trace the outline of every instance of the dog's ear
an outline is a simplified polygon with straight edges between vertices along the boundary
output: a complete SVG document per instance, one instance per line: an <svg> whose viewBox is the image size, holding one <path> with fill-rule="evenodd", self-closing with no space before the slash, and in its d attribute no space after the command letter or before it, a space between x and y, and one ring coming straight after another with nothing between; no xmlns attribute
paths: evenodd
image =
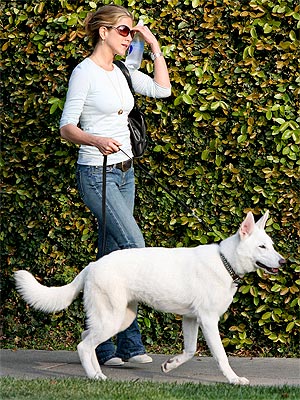
<svg viewBox="0 0 300 400"><path fill-rule="evenodd" d="M239 231L239 235L242 241L244 239L252 233L255 226L255 221L252 212L248 212L246 217L245 219L240 226Z"/></svg>
<svg viewBox="0 0 300 400"><path fill-rule="evenodd" d="M265 214L256 222L257 227L260 229L264 229L269 215L269 211L267 210Z"/></svg>

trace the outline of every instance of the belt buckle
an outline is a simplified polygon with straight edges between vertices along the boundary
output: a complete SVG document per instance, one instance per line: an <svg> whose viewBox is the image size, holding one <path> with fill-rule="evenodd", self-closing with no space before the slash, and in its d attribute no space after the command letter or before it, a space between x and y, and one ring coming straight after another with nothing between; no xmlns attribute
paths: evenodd
<svg viewBox="0 0 300 400"><path fill-rule="evenodd" d="M131 161L129 160L127 160L125 161L120 162L116 164L115 163L115 167L123 172L126 172L131 166Z"/></svg>
<svg viewBox="0 0 300 400"><path fill-rule="evenodd" d="M124 164L123 160L121 163L120 161L120 169L123 173L124 171L125 173L124 168L123 162Z"/></svg>
<svg viewBox="0 0 300 400"><path fill-rule="evenodd" d="M131 161L129 160L125 160L127 161L123 161L122 164L122 171L125 172L131 167Z"/></svg>

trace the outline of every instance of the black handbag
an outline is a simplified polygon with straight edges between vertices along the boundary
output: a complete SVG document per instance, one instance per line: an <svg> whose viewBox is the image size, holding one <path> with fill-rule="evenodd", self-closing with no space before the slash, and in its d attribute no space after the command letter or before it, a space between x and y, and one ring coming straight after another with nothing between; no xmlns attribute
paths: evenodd
<svg viewBox="0 0 300 400"><path fill-rule="evenodd" d="M148 144L146 132L147 128L144 113L139 109L137 105L130 75L128 70L124 63L118 60L115 60L114 63L119 67L126 78L130 89L134 97L134 107L131 111L128 116L128 125L130 132L130 136L133 154L135 158L142 157L146 149Z"/></svg>

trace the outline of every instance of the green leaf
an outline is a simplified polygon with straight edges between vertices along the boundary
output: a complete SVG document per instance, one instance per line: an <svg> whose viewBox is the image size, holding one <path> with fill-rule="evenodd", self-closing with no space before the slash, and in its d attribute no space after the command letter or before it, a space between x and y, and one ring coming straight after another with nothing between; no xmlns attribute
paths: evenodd
<svg viewBox="0 0 300 400"><path fill-rule="evenodd" d="M219 166L221 165L222 161L222 157L218 155L217 155L215 160L216 166L220 167Z"/></svg>
<svg viewBox="0 0 300 400"><path fill-rule="evenodd" d="M267 312L263 314L261 318L262 320L266 320L270 319L272 313L271 312Z"/></svg>
<svg viewBox="0 0 300 400"><path fill-rule="evenodd" d="M257 308L256 312L259 313L265 310L267 306L264 304L262 305L261 306Z"/></svg>
<svg viewBox="0 0 300 400"><path fill-rule="evenodd" d="M257 39L257 33L255 27L252 27L250 31L250 33L251 37Z"/></svg>
<svg viewBox="0 0 300 400"><path fill-rule="evenodd" d="M283 285L277 284L276 284L270 289L274 292L279 292L281 290L282 286Z"/></svg>
<svg viewBox="0 0 300 400"><path fill-rule="evenodd" d="M205 161L206 160L208 159L209 155L210 152L207 150L203 150L205 151L202 151L201 155L201 159Z"/></svg>
<svg viewBox="0 0 300 400"><path fill-rule="evenodd" d="M267 23L263 26L263 30L265 34L266 33L267 34L272 32L272 26L271 26Z"/></svg>
<svg viewBox="0 0 300 400"><path fill-rule="evenodd" d="M270 110L268 110L266 114L266 116L267 120L271 120L272 118L272 111Z"/></svg>
<svg viewBox="0 0 300 400"><path fill-rule="evenodd" d="M286 332L290 332L294 327L295 325L295 321L293 321L289 323L286 328Z"/></svg>
<svg viewBox="0 0 300 400"><path fill-rule="evenodd" d="M182 96L183 101L187 104L193 104L193 101L190 95L184 93Z"/></svg>
<svg viewBox="0 0 300 400"><path fill-rule="evenodd" d="M50 114L53 114L56 110L58 106L58 103L54 103L54 105L53 103L50 109Z"/></svg>
<svg viewBox="0 0 300 400"><path fill-rule="evenodd" d="M174 106L177 106L182 103L183 97L182 95L178 96L174 101Z"/></svg>
<svg viewBox="0 0 300 400"><path fill-rule="evenodd" d="M210 110L215 110L219 108L220 106L220 102L218 101L214 102L213 102L210 107L212 109Z"/></svg>

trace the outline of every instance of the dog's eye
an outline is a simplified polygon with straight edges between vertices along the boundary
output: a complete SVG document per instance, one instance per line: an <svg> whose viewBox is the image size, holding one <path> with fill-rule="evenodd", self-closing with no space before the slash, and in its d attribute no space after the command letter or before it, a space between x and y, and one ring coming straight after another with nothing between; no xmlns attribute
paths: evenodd
<svg viewBox="0 0 300 400"><path fill-rule="evenodd" d="M263 245L258 246L263 249L266 249L266 247L267 246Z"/></svg>

